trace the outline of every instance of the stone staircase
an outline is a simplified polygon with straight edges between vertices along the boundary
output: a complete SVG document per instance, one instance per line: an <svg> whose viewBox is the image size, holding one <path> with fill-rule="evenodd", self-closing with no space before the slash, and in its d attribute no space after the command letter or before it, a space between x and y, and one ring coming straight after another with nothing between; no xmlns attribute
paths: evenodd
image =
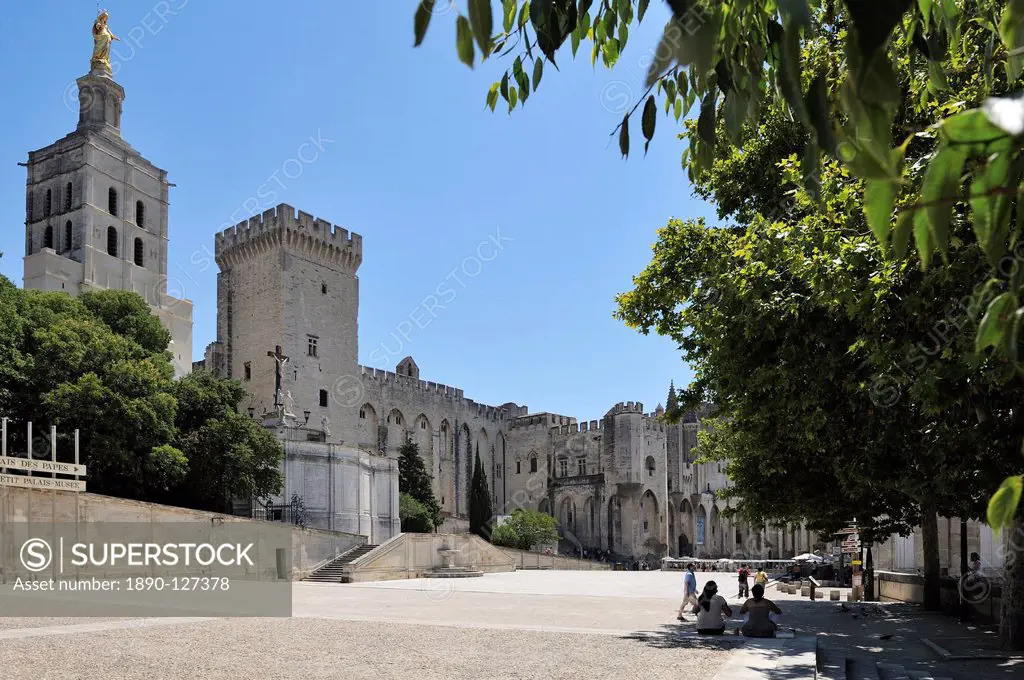
<svg viewBox="0 0 1024 680"><path fill-rule="evenodd" d="M350 550L315 571L305 580L309 581L343 583L344 567L354 561L370 552L378 547L376 544L364 544Z"/></svg>
<svg viewBox="0 0 1024 680"><path fill-rule="evenodd" d="M817 679L822 680L955 680L950 676L942 674L933 674L930 670L906 669L903 665L881 661L865 655L823 645L819 641L816 652Z"/></svg>

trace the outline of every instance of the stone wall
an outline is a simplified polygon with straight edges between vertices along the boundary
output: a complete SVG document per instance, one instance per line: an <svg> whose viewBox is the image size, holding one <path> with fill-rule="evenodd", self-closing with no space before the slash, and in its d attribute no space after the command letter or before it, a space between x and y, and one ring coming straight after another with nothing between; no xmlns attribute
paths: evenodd
<svg viewBox="0 0 1024 680"><path fill-rule="evenodd" d="M500 547L501 551L513 557L515 561L517 569L544 569L567 570L602 570L609 571L613 569L611 563L582 559L559 555L550 555L504 547Z"/></svg>
<svg viewBox="0 0 1024 680"><path fill-rule="evenodd" d="M286 528L292 533L292 580L300 580L320 566L348 550L366 542L365 537L348 533L304 528L273 522L260 522L235 516L130 500L88 493L31 490L15 487L0 487L0 526L9 527L13 523L32 523L48 525L52 523L79 523L85 527L116 523L167 524L195 523L199 524L249 523L257 532L262 525L276 532ZM14 564L14 560L7 560L7 564Z"/></svg>
<svg viewBox="0 0 1024 680"><path fill-rule="evenodd" d="M924 579L922 575L875 570L876 594L881 601L894 601L918 604L923 603L924 589ZM986 583L984 587L965 589L971 619L980 622L998 622L1001 604L1001 589L998 584ZM941 601L943 610L948 614L958 615L960 605L960 593L957 579L943 578L941 584Z"/></svg>
<svg viewBox="0 0 1024 680"><path fill-rule="evenodd" d="M397 460L367 453L350 447L316 442L284 440L285 458L283 462L284 486L282 495L276 498L277 502L288 504L295 495L301 498L311 526L365 536L373 543L380 543L400 533L398 478L399 474Z"/></svg>

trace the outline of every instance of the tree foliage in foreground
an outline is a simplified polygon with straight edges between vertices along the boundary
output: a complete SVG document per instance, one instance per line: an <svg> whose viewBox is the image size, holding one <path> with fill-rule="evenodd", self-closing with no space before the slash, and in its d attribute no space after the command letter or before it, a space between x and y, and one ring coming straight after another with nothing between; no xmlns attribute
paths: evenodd
<svg viewBox="0 0 1024 680"><path fill-rule="evenodd" d="M1024 0L716 0L665 0L671 15L658 46L653 46L646 91L616 129L623 156L631 151L630 128L638 120L646 146L653 139L661 112L685 123L680 133L687 142L681 159L692 180L700 180L730 149L740 146L744 125L758 122L773 106L808 135L799 161L802 184L820 205L822 159L832 159L865 185L859 208L884 252L897 260L906 258L911 238L924 268L936 253L946 262L956 229L968 224L991 267L983 274L994 292L976 332L974 351L1003 357L1022 373L1020 325L1024 322L1024 270L1017 245L1024 204L1017 199L1024 177L1024 100L1019 93L1024 60ZM614 68L629 43L630 27L644 20L651 0L501 0L468 0L467 15L456 14L456 52L469 67L496 54L513 62L487 92L486 103L493 110L502 98L511 112L537 91L548 65L586 45L592 63ZM1024 483L1020 475L1009 477L990 502L988 520L995 527L1009 524L1016 512ZM414 18L415 43L422 43L437 3L421 0ZM907 109L931 119L926 127L900 126ZM922 140L928 151L913 153Z"/></svg>
<svg viewBox="0 0 1024 680"><path fill-rule="evenodd" d="M223 511L232 497L262 496L279 491L281 446L270 434L234 410L244 391L237 382L219 381L206 374L190 375L176 382L166 349L170 336L139 295L123 291L90 292L74 298L64 293L21 290L0 276L0 415L10 418L10 445L13 451L27 451L25 423L33 420L35 437L48 434L51 424L58 429L58 454L61 460L71 460L74 429L79 429L82 461L88 467L88 489L97 493ZM35 441L36 450L45 442Z"/></svg>
<svg viewBox="0 0 1024 680"><path fill-rule="evenodd" d="M988 495L1008 473L1019 469L1024 387L1004 360L974 352L974 337L992 293L976 283L989 264L968 223L956 225L945 267L921 270L915 263L889 258L879 249L859 208L862 189L834 160L823 164L817 199L800 189L799 150L805 139L798 129L775 125L770 114L762 125L744 128L745 151L726 152L695 189L717 203L721 217L738 221L739 226L712 229L699 220L670 222L659 234L652 263L635 280L635 290L620 297L620 317L644 332L652 330L676 339L697 376L684 398L689 406L711 398L720 409L719 420L700 439L704 457L729 461L728 471L740 511L755 521L808 521L812 529L833 530L853 519L875 538L922 525L927 605L939 605L939 543L935 515L983 518ZM736 189L760 166L763 173L781 175L779 202L769 190L736 200ZM1021 587L1014 568L1020 557L1013 550L1006 556L1007 596ZM1011 624L1019 614L1010 606L1003 620ZM922 144L913 153L928 153Z"/></svg>

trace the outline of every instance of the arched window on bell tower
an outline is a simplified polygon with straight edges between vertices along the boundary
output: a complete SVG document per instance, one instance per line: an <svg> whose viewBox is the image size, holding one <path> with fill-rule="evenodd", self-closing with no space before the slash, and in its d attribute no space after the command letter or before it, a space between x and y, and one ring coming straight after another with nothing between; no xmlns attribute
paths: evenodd
<svg viewBox="0 0 1024 680"><path fill-rule="evenodd" d="M64 210L66 213L72 209L73 193L73 184L69 181L66 185L65 191Z"/></svg>
<svg viewBox="0 0 1024 680"><path fill-rule="evenodd" d="M54 246L53 241L53 226L47 225L44 231L44 238L43 247L53 249Z"/></svg>
<svg viewBox="0 0 1024 680"><path fill-rule="evenodd" d="M48 217L51 215L52 203L52 194L51 189L47 189L45 194L44 209L44 217Z"/></svg>
<svg viewBox="0 0 1024 680"><path fill-rule="evenodd" d="M141 238L136 237L134 240L134 264L140 267L144 267L144 246Z"/></svg>
<svg viewBox="0 0 1024 680"><path fill-rule="evenodd" d="M111 187L108 191L108 211L111 215L116 216L118 215L118 194L115 188Z"/></svg>
<svg viewBox="0 0 1024 680"><path fill-rule="evenodd" d="M136 202L136 224L141 228L145 228L145 206L141 200Z"/></svg>
<svg viewBox="0 0 1024 680"><path fill-rule="evenodd" d="M107 232L107 254L116 258L118 254L118 236L117 229L113 226L109 226Z"/></svg>
<svg viewBox="0 0 1024 680"><path fill-rule="evenodd" d="M64 240L63 247L65 251L70 251L73 247L73 228L72 221L68 220L65 224L64 231Z"/></svg>

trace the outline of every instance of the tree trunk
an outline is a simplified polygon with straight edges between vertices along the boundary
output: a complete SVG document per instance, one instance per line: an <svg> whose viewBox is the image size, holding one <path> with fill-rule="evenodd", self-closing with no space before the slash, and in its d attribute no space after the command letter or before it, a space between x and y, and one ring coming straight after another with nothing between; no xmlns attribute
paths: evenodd
<svg viewBox="0 0 1024 680"><path fill-rule="evenodd" d="M1005 550L1001 600L1001 614L999 636L1000 644L1004 649L1019 650L1024 649L1024 511L1018 511L1013 523L1002 530L1009 533L1004 542Z"/></svg>
<svg viewBox="0 0 1024 680"><path fill-rule="evenodd" d="M923 559L924 592L923 605L924 609L934 611L941 609L941 595L939 545L937 517L937 512L934 502L927 499L921 502L921 519Z"/></svg>

